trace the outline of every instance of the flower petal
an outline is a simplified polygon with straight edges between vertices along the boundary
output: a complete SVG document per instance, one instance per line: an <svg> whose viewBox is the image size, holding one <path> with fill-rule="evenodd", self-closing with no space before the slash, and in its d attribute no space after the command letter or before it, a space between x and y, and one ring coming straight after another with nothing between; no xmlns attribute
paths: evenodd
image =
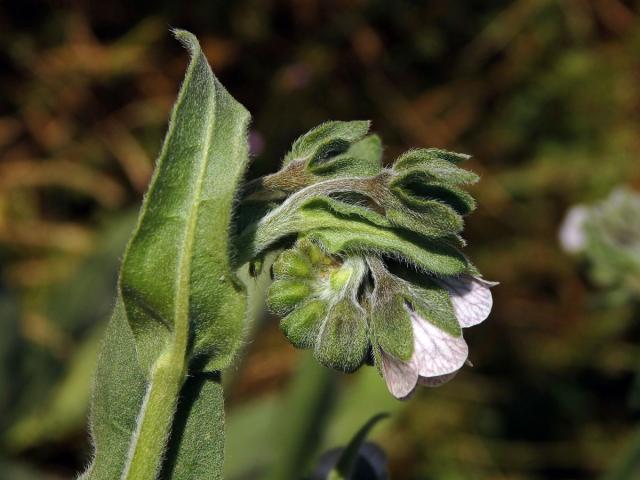
<svg viewBox="0 0 640 480"><path fill-rule="evenodd" d="M382 364L382 373L389 390L396 398L401 399L408 397L415 389L418 379L418 372L411 363L403 362L394 358L381 350Z"/></svg>
<svg viewBox="0 0 640 480"><path fill-rule="evenodd" d="M448 382L452 379L457 375L458 371L456 371L449 374L431 377L419 377L418 382L421 385L428 387L437 387L442 385Z"/></svg>
<svg viewBox="0 0 640 480"><path fill-rule="evenodd" d="M559 238L562 248L569 253L578 253L586 248L587 238L584 227L589 215L589 208L583 205L578 205L571 208L566 215L559 230Z"/></svg>
<svg viewBox="0 0 640 480"><path fill-rule="evenodd" d="M442 330L421 317L416 312L411 312L414 337L414 352L409 363L413 364L418 373L422 377L435 377L455 372L463 366L468 356L468 347L462 336L456 337Z"/></svg>
<svg viewBox="0 0 640 480"><path fill-rule="evenodd" d="M490 312L493 304L490 288L498 284L495 282L490 282L477 277L464 275L457 277L448 277L438 280L449 292L454 311L461 327L466 328L479 324L486 319Z"/></svg>

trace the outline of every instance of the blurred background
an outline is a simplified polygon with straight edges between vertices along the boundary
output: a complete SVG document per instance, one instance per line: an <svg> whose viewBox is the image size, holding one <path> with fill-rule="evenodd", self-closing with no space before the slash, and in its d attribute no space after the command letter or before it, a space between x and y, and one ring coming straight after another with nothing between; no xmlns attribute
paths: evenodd
<svg viewBox="0 0 640 480"><path fill-rule="evenodd" d="M468 166L484 177L472 190L480 207L467 221L468 252L486 278L502 282L494 291L494 310L487 323L466 332L473 364L441 389L421 389L409 402L395 402L373 368L362 368L356 375L328 375L287 343L274 318L260 314L252 325L243 358L226 374L228 421L226 478L292 478L290 472L309 469L324 449L346 444L358 428L375 413L388 410L392 416L375 427L370 438L386 452L393 479L639 479L640 445L640 310L637 294L593 280L586 260L564 253L557 239L563 217L572 204L598 201L619 185L640 190L640 9L637 0L369 1L274 0L123 2L4 0L0 12L0 479L69 479L87 463L90 454L86 422L92 372L101 335L112 306L119 259L161 144L169 112L189 59L167 30L174 26L196 32L217 76L253 114L251 178L274 170L296 137L326 119L369 119L384 141L386 162L410 147L442 147L474 155Z"/></svg>

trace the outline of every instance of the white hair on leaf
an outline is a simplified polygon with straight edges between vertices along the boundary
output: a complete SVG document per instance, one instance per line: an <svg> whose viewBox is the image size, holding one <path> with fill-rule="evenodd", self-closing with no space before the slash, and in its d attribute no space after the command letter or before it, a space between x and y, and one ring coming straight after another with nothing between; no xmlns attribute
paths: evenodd
<svg viewBox="0 0 640 480"><path fill-rule="evenodd" d="M498 284L497 282L493 282L487 281L481 278L468 275L462 275L458 277L449 277L438 279L439 283L449 291L450 297L456 318L457 318L461 328L467 328L479 324L487 318L492 308L493 302L490 288Z"/></svg>

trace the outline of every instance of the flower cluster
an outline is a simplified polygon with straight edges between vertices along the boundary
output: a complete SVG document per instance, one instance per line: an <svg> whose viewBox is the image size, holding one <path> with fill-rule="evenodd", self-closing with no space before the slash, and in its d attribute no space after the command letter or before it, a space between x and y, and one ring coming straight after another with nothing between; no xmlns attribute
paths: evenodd
<svg viewBox="0 0 640 480"><path fill-rule="evenodd" d="M640 194L623 187L615 189L607 198L590 206L578 205L571 208L567 214L559 233L561 245L568 252L582 255L587 261L591 278L598 284L609 287L618 288L626 294L637 298L640 294Z"/></svg>
<svg viewBox="0 0 640 480"><path fill-rule="evenodd" d="M239 239L240 259L257 259L269 249L280 248L293 240L272 265L274 280L269 291L268 303L272 311L282 317L281 327L288 338L296 347L313 349L316 359L330 367L351 373L365 363L376 364L393 396L404 398L411 394L418 383L434 386L449 380L467 362L468 348L461 329L478 324L488 316L492 306L491 283L483 280L469 259L461 252L463 217L475 209L475 200L461 187L478 180L476 175L457 166L468 156L437 149L412 150L400 156L390 168L383 168L381 142L377 136L368 134L369 122L329 122L309 132L295 142L280 171L248 186L242 204L247 216L253 211L257 220L242 227Z"/></svg>

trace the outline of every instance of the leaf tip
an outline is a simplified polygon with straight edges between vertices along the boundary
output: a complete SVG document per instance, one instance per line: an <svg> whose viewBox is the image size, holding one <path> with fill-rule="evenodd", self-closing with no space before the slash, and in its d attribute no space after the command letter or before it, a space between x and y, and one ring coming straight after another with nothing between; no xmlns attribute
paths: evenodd
<svg viewBox="0 0 640 480"><path fill-rule="evenodd" d="M173 36L193 55L200 49L199 43L196 36L192 33L186 30L177 28L171 28L170 31Z"/></svg>

